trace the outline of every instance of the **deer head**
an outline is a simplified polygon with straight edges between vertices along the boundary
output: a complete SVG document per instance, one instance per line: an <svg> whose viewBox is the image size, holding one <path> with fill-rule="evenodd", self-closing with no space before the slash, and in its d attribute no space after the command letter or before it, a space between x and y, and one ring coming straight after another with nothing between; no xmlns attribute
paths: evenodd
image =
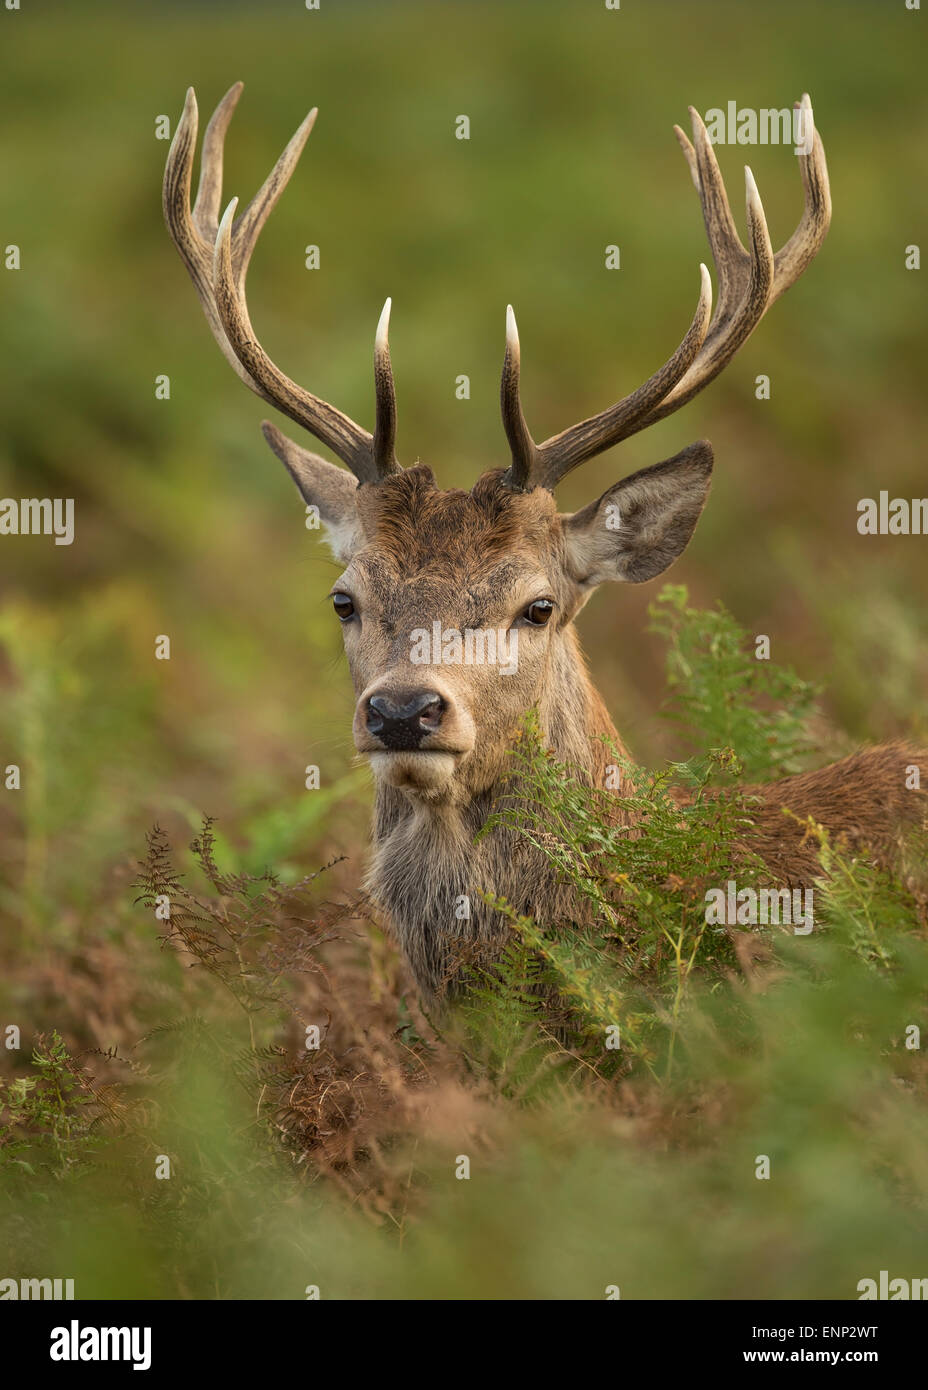
<svg viewBox="0 0 928 1390"><path fill-rule="evenodd" d="M395 457L395 397L388 341L389 299L381 315L374 346L375 424L373 435L287 377L265 354L251 325L244 292L248 265L261 228L283 190L315 121L315 109L306 117L257 196L237 218L234 198L220 219L223 141L242 86L236 83L213 113L204 138L199 189L191 212L190 185L197 134L197 106L191 89L169 154L163 186L166 222L199 294L210 328L228 361L247 386L326 445L351 471L338 467L287 438L269 421L261 427L270 446L287 467L306 502L317 507L335 556L346 567L331 591L357 695L354 734L357 749L369 756L381 789L431 805L471 805L498 782L513 732L533 705L552 744L579 767L589 766L591 737L609 723L584 675L572 622L595 587L606 580L640 583L663 573L686 547L708 494L713 458L705 440L621 480L576 514L559 513L552 492L571 469L677 410L721 372L773 302L799 277L824 240L831 217L825 154L816 131L809 152L799 155L805 212L787 244L774 255L756 183L746 168L747 248L741 243L705 124L691 108L693 142L675 128L699 196L719 283L713 312L711 280L704 264L695 314L676 351L642 386L604 411L536 444L519 403L520 354L515 315L508 309L500 404L512 461L483 475L471 491L439 491L428 467L400 468ZM811 104L802 97L806 131L813 130ZM475 634L468 661L467 634Z"/></svg>

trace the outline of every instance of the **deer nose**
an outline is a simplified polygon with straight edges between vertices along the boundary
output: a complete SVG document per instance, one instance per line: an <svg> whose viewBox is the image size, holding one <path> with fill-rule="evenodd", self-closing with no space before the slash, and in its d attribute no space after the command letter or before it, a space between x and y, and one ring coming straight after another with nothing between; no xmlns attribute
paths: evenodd
<svg viewBox="0 0 928 1390"><path fill-rule="evenodd" d="M398 691L389 694L373 695L368 699L365 715L367 729L389 750L409 750L417 748L424 737L438 729L445 709L445 700L434 690Z"/></svg>

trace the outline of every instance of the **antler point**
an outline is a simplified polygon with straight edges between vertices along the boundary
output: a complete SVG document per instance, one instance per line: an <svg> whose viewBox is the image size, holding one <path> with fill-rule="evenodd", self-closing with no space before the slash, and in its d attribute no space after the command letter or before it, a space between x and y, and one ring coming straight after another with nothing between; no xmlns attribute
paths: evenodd
<svg viewBox="0 0 928 1390"><path fill-rule="evenodd" d="M390 315L392 304L392 299L388 296L383 306L378 322L375 338L375 346L379 351L387 348Z"/></svg>

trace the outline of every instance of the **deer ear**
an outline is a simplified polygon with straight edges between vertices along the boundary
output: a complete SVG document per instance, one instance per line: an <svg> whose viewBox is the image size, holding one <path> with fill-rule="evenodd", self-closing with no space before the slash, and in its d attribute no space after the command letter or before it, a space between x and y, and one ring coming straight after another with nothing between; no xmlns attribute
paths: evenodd
<svg viewBox="0 0 928 1390"><path fill-rule="evenodd" d="M641 583L661 574L675 561L688 544L708 494L713 464L712 446L706 441L697 442L668 460L630 475L583 509L563 519L570 573L582 587L592 587L607 580Z"/></svg>
<svg viewBox="0 0 928 1390"><path fill-rule="evenodd" d="M345 564L364 543L362 527L357 507L358 482L354 475L294 443L269 421L263 421L262 431L269 446L287 467L306 503L318 509L319 517L326 531L325 538L337 560Z"/></svg>

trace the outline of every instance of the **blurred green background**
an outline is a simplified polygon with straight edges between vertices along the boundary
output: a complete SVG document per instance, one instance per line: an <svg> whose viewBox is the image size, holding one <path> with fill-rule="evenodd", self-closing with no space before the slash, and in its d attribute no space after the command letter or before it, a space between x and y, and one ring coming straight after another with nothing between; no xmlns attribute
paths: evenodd
<svg viewBox="0 0 928 1390"><path fill-rule="evenodd" d="M67 548L41 536L0 539L0 765L21 764L23 789L0 792L0 909L4 924L5 1000L37 1029L56 1022L53 985L28 973L50 955L87 971L87 932L122 944L142 934L128 882L152 822L183 832L208 811L244 865L296 874L345 853L335 881L357 887L367 834L368 775L353 765L352 694L326 592L337 571L257 427L267 408L238 383L212 341L191 285L161 221L160 185L168 144L154 137L159 115L175 126L188 84L197 87L202 123L233 80L246 83L227 141L225 196L248 200L311 105L321 114L292 182L262 235L248 281L253 322L270 355L293 377L371 427L373 330L386 294L394 297L391 338L399 401L399 459L428 462L447 486L507 462L497 402L506 302L515 304L522 338L524 406L536 438L556 432L639 385L680 341L696 302L699 260L708 259L698 201L671 129L694 106L784 107L809 90L828 157L835 217L823 251L719 380L683 412L577 471L561 490L564 509L582 505L622 475L709 436L718 460L711 499L690 548L671 574L703 606L721 599L750 630L771 636L773 657L826 684L825 708L848 744L926 731L926 537L859 537L856 504L864 496L926 494L925 306L922 273L905 269L905 247L923 239L927 166L924 19L898 3L624 3L370 3L324 0L318 13L299 4L24 4L0 15L4 176L0 184L0 242L21 247L22 269L1 271L0 496L76 498L76 542ZM594 675L632 752L644 761L677 755L676 736L656 718L663 688L660 642L645 632L653 585L599 592L580 620ZM799 171L789 148L719 149L737 220L743 226L742 163L751 162L776 247L789 237L802 211ZM85 1022L87 1039L106 1045L158 1008L137 1003ZM320 765L322 791L303 790L305 765ZM171 635L171 661L154 660L156 635ZM621 246L621 271L604 269L607 244ZM771 376L771 400L754 399L757 374ZM304 268L306 244L320 245L321 269ZM455 139L455 117L470 116L471 140ZM455 399L455 378L470 376L471 400ZM170 400L155 399L157 375L170 376Z"/></svg>

